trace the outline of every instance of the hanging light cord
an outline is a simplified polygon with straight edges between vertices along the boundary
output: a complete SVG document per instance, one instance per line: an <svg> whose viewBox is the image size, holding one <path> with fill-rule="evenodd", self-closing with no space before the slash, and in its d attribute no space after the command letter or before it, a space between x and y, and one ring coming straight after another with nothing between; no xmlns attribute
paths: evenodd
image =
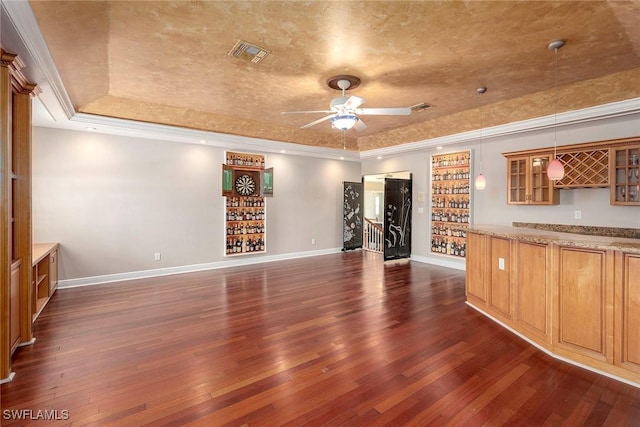
<svg viewBox="0 0 640 427"><path fill-rule="evenodd" d="M558 52L559 48L557 46L554 50L555 52L554 57L555 55L555 61L554 84L554 159L558 158L557 157L557 116L558 108L557 110L558 100L557 86L558 66Z"/></svg>
<svg viewBox="0 0 640 427"><path fill-rule="evenodd" d="M483 167L482 149L483 139L483 123L482 104L480 107L480 123L481 127L480 131L481 135L480 142L480 173L482 173ZM485 92L481 92L479 94L481 95Z"/></svg>

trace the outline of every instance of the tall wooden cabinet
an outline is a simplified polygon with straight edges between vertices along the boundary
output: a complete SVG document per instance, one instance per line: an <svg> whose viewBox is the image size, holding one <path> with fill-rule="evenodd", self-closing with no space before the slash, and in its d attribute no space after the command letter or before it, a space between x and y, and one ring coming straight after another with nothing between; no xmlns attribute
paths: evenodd
<svg viewBox="0 0 640 427"><path fill-rule="evenodd" d="M31 130L31 96L38 94L38 87L27 81L21 71L24 65L17 56L0 49L0 299L0 383L12 379L11 364L11 356L17 345L32 340L32 324L30 312L31 298L30 288L31 280Z"/></svg>

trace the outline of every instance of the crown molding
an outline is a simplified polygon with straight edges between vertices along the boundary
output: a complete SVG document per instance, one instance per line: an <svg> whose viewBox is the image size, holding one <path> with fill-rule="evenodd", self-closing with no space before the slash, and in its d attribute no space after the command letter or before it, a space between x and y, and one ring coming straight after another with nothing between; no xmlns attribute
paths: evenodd
<svg viewBox="0 0 640 427"><path fill-rule="evenodd" d="M36 108L43 107L42 116L54 119L45 123L33 122L36 126L85 131L91 126L99 133L189 143L202 144L236 150L250 150L268 153L277 153L352 161L407 153L442 146L479 141L483 138L511 135L611 118L640 112L640 98L633 99L552 115L441 137L359 152L319 147L189 129L157 124L105 117L81 113L76 113L35 19L28 1L0 0L2 11L6 13L19 38L22 49L18 53L30 69L34 69L39 74L37 81L43 92L39 97L40 102Z"/></svg>
<svg viewBox="0 0 640 427"><path fill-rule="evenodd" d="M14 27L22 45L27 52L18 52L20 56L28 65L30 69L37 70L43 77L36 80L43 91L50 90L69 120L75 113L75 110L62 81L36 20L28 1L19 1L1 0L1 6ZM45 83L39 84L43 79Z"/></svg>
<svg viewBox="0 0 640 427"><path fill-rule="evenodd" d="M76 113L69 121L68 129L87 131L87 128L94 128L95 132L130 137L204 145L239 151L247 151L269 153L275 153L349 161L359 161L360 157L358 152L327 148L310 146L292 143L205 131L137 121L121 119L81 113Z"/></svg>
<svg viewBox="0 0 640 427"><path fill-rule="evenodd" d="M441 146L479 141L481 138L505 136L547 129L555 127L562 127L628 115L640 113L640 98L631 99L572 111L520 121L497 126L430 139L400 145L365 151L360 153L360 159L376 158L382 156L394 155Z"/></svg>

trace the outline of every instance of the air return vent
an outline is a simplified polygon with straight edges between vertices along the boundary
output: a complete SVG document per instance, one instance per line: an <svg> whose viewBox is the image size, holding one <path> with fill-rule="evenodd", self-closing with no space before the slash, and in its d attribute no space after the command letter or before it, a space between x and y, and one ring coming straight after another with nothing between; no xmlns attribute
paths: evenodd
<svg viewBox="0 0 640 427"><path fill-rule="evenodd" d="M228 53L228 55L242 59L248 61L255 63L261 62L270 52L268 49L263 48L242 40L238 40L231 50Z"/></svg>

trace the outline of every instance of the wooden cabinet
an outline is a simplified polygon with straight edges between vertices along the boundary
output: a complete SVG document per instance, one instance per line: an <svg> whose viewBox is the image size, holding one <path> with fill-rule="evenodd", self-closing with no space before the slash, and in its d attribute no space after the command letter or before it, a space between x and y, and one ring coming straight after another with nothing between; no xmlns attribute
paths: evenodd
<svg viewBox="0 0 640 427"><path fill-rule="evenodd" d="M640 276L640 254L616 253L616 270L617 275L616 280L615 311L615 322L619 325L614 336L614 346L615 362L617 366L640 374L640 287L637 280Z"/></svg>
<svg viewBox="0 0 640 427"><path fill-rule="evenodd" d="M468 226L471 222L470 173L471 155L470 151L459 152L432 156L431 162L432 170L431 180L432 184L431 217L431 252L465 258L467 249L466 241Z"/></svg>
<svg viewBox="0 0 640 427"><path fill-rule="evenodd" d="M640 145L635 145L631 146L618 148L611 148L609 169L610 175L610 204L615 205L623 205L640 206Z"/></svg>
<svg viewBox="0 0 640 427"><path fill-rule="evenodd" d="M507 203L512 204L549 205L558 203L559 199L557 190L547 176L547 168L553 157L552 153L529 156L513 157L507 157Z"/></svg>
<svg viewBox="0 0 640 427"><path fill-rule="evenodd" d="M39 94L39 88L28 81L22 71L25 65L19 57L0 48L0 382L9 381L13 376L11 369L11 354L15 347L16 336L21 341L30 341L32 333L28 307L30 295L31 231L31 130L32 102L31 97Z"/></svg>
<svg viewBox="0 0 640 427"><path fill-rule="evenodd" d="M468 253L466 259L466 294L469 301L482 308L492 315L504 320L511 320L513 309L513 284L511 278L511 243L509 239L484 235L471 232L468 235Z"/></svg>
<svg viewBox="0 0 640 427"><path fill-rule="evenodd" d="M482 308L486 308L487 300L487 281L486 277L487 269L487 259L486 255L488 252L487 248L488 236L481 234L470 232L467 236L467 244L468 250L466 258L466 280L465 289L467 300Z"/></svg>
<svg viewBox="0 0 640 427"><path fill-rule="evenodd" d="M57 289L57 276L58 270L57 255L58 243L51 244L33 244L32 284L31 313L33 321L35 321Z"/></svg>
<svg viewBox="0 0 640 427"><path fill-rule="evenodd" d="M514 241L514 256L512 263L515 270L514 299L514 310L513 317L515 329L521 332L545 348L550 348L551 342L552 311L551 304L551 252L548 244L542 244L518 241Z"/></svg>
<svg viewBox="0 0 640 427"><path fill-rule="evenodd" d="M560 246L558 250L557 291L557 317L555 326L557 330L554 345L558 353L572 355L580 360L586 357L596 361L613 363L613 253L601 250L593 250Z"/></svg>
<svg viewBox="0 0 640 427"><path fill-rule="evenodd" d="M528 232L521 235L516 232L506 235L492 231L488 234L476 229L469 232L465 290L468 303L508 328L557 357L640 384L640 289L637 285L640 274L640 254L605 248L576 246L552 238L548 241Z"/></svg>
<svg viewBox="0 0 640 427"><path fill-rule="evenodd" d="M503 153L507 161L507 203L512 204L555 204L559 202L558 189L589 188L610 188L610 204L628 206L640 206L640 137L627 138L557 147L557 158L564 165L565 173L564 178L550 183L546 175L547 166L553 158L553 147Z"/></svg>

